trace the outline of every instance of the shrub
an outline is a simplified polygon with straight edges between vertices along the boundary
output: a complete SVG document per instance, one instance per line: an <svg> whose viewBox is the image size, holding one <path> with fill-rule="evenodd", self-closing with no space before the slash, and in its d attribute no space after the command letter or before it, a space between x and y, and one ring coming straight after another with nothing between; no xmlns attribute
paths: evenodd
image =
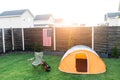
<svg viewBox="0 0 120 80"><path fill-rule="evenodd" d="M111 57L115 58L119 58L118 50L117 46L114 46L113 50L112 51Z"/></svg>
<svg viewBox="0 0 120 80"><path fill-rule="evenodd" d="M40 47L38 43L34 43L34 51L36 52L40 52Z"/></svg>

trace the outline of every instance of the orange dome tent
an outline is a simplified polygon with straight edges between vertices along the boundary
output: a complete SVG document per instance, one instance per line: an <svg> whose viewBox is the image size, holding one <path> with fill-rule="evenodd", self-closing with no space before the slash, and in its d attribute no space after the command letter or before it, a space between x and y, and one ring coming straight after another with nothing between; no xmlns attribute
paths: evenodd
<svg viewBox="0 0 120 80"><path fill-rule="evenodd" d="M61 60L60 64L59 65L59 70L63 72L69 73L82 74L95 74L102 73L106 71L106 66L102 60L97 54L95 51L88 47L83 45L79 45L75 46L70 49L66 52Z"/></svg>

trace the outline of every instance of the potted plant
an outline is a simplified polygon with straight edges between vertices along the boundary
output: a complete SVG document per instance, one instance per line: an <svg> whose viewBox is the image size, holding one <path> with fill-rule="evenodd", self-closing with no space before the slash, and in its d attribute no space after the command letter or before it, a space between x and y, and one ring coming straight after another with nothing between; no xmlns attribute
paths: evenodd
<svg viewBox="0 0 120 80"><path fill-rule="evenodd" d="M39 57L37 55L41 56L42 59L43 53L44 52L42 52L40 47L38 43L34 43L34 53L36 58L36 56Z"/></svg>
<svg viewBox="0 0 120 80"><path fill-rule="evenodd" d="M41 52L40 47L38 43L34 43L34 56L35 54L34 60L32 64L34 67L38 67L39 65L43 63L43 59L42 58L43 56L43 52Z"/></svg>

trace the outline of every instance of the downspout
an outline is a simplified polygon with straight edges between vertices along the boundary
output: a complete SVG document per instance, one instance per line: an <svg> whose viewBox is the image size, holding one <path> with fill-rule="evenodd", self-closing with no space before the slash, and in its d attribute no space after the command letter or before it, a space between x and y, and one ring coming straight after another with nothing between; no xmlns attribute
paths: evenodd
<svg viewBox="0 0 120 80"><path fill-rule="evenodd" d="M11 32L12 38L12 50L14 50L14 37L13 28L11 28Z"/></svg>
<svg viewBox="0 0 120 80"><path fill-rule="evenodd" d="M92 26L92 48L94 51L94 26Z"/></svg>
<svg viewBox="0 0 120 80"><path fill-rule="evenodd" d="M3 53L5 53L5 39L4 28L2 28L2 36L3 48Z"/></svg>
<svg viewBox="0 0 120 80"><path fill-rule="evenodd" d="M25 50L24 39L24 28L22 28L22 46L23 52Z"/></svg>
<svg viewBox="0 0 120 80"><path fill-rule="evenodd" d="M56 33L55 26L53 26L53 32L54 44L54 52L56 49Z"/></svg>

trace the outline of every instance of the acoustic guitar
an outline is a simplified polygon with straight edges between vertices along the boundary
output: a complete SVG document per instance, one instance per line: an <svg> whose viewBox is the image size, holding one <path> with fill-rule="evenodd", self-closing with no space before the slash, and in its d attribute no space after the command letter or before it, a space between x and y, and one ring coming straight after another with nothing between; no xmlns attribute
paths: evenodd
<svg viewBox="0 0 120 80"><path fill-rule="evenodd" d="M44 69L46 72L50 72L51 68L46 62L47 61L42 61L42 65Z"/></svg>

